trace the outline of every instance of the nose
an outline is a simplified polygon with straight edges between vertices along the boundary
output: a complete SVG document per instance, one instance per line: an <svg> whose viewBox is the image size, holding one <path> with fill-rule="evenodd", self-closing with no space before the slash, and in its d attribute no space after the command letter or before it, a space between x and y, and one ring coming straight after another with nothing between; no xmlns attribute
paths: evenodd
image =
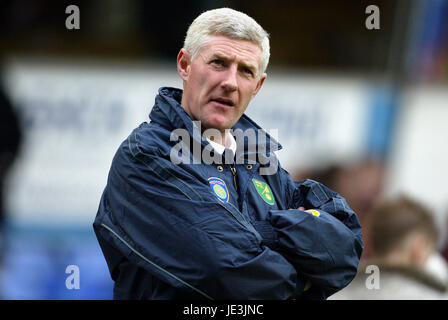
<svg viewBox="0 0 448 320"><path fill-rule="evenodd" d="M222 82L221 83L221 87L226 91L231 92L236 91L238 87L237 74L238 71L236 65L231 65L223 74L224 78Z"/></svg>

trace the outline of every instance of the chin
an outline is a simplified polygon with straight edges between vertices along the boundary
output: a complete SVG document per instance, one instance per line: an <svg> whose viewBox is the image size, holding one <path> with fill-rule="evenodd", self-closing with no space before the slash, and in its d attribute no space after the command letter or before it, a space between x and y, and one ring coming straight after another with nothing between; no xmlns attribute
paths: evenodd
<svg viewBox="0 0 448 320"><path fill-rule="evenodd" d="M201 125L207 129L211 129L211 128L215 129L220 130L230 129L232 127L229 123L229 121L215 120L211 121L204 121Z"/></svg>
<svg viewBox="0 0 448 320"><path fill-rule="evenodd" d="M213 124L203 124L203 127L206 129L215 129L220 131L230 128L226 126L225 125Z"/></svg>

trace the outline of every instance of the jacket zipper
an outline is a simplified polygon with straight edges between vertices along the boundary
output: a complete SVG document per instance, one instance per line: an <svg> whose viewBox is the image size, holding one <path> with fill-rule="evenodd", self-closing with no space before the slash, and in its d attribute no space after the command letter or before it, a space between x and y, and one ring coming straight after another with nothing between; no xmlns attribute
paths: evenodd
<svg viewBox="0 0 448 320"><path fill-rule="evenodd" d="M258 233L252 226L251 224L247 222L245 217L244 216L239 210L240 209L234 207L241 217L242 221L236 217L234 213L221 203L221 205L233 215L239 223L240 223L252 233L256 237L260 244L262 240L262 239ZM230 166L231 172L233 176L234 183L237 193L239 193L239 191L237 179L237 171L235 167L231 165Z"/></svg>
<svg viewBox="0 0 448 320"><path fill-rule="evenodd" d="M235 167L233 166L230 167L232 173L235 187L237 192L239 192L238 189L237 176L237 172Z"/></svg>

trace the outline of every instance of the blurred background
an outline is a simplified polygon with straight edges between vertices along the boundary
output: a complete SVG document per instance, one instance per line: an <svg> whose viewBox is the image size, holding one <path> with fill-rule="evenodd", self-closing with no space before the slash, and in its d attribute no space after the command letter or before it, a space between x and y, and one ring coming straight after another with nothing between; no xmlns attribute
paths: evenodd
<svg viewBox="0 0 448 320"><path fill-rule="evenodd" d="M202 11L225 6L240 10L250 15L268 31L271 41L271 58L264 86L246 113L267 130L278 130L278 137L284 148L278 155L284 167L297 179L311 178L321 181L343 195L360 217L366 249L362 259L368 259L371 254L367 216L378 199L406 194L429 208L439 231L437 246L426 267L435 277L446 283L448 190L448 0L317 1L204 1L94 0L90 1L2 0L0 4L0 40L2 89L0 123L1 232L0 299L111 299L113 284L93 231L92 225L114 153L133 128L147 120L159 86L183 86L176 72L176 58L189 24ZM80 12L79 29L67 29L66 21L73 12L65 13L68 5L76 5ZM379 29L367 29L366 22L371 15L365 11L370 4L379 7ZM67 289L68 265L79 266L79 289Z"/></svg>

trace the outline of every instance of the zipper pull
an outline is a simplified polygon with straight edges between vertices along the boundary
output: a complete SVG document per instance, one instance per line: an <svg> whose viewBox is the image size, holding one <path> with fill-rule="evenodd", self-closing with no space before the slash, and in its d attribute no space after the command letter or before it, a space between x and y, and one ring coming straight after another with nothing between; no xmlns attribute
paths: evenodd
<svg viewBox="0 0 448 320"><path fill-rule="evenodd" d="M232 166L230 168L233 175L234 180L234 184L237 192L238 192L238 187L237 178L236 173L237 175L236 168Z"/></svg>

